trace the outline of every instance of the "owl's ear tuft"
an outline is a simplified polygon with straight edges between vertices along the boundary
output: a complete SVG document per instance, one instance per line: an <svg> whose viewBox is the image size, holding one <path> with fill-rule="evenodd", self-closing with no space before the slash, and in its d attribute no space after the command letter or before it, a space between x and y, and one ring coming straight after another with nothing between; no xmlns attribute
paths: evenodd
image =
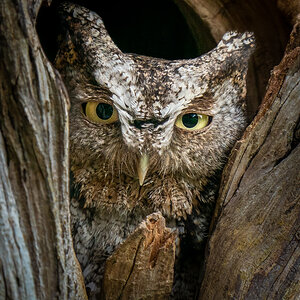
<svg viewBox="0 0 300 300"><path fill-rule="evenodd" d="M70 38L74 46L75 50L81 57L93 60L97 57L101 56L104 58L112 52L121 52L111 39L106 29L100 16L86 8L69 2L64 2L59 5L58 11L62 25L62 30L66 32L65 34Z"/></svg>
<svg viewBox="0 0 300 300"><path fill-rule="evenodd" d="M255 40L254 33L248 32L241 33L234 31L226 32L218 44L216 50L216 54L222 57L227 61L231 63L234 70L234 66L238 68L242 67L247 67L250 56L254 52L255 48Z"/></svg>
<svg viewBox="0 0 300 300"><path fill-rule="evenodd" d="M254 33L250 32L248 32L240 33L235 31L231 31L224 34L221 40L217 45L217 49L221 50L225 50L227 53L239 51L244 51L242 52L249 50L250 53L252 53L255 47L255 40Z"/></svg>
<svg viewBox="0 0 300 300"><path fill-rule="evenodd" d="M255 42L254 33L251 32L239 33L235 31L226 32L216 48L211 51L212 61L216 60L220 63L216 65L213 62L212 69L217 70L219 67L219 72L216 72L219 78L223 76L225 78L232 77L240 77L240 85L246 85L246 75L248 68L250 58L255 49Z"/></svg>
<svg viewBox="0 0 300 300"><path fill-rule="evenodd" d="M87 26L86 30L87 29L98 29L98 31L105 30L104 34L108 34L103 26L103 22L99 15L92 11L84 7L68 2L64 2L59 5L58 10L63 26L64 25L70 29L75 29L77 25L83 26ZM99 35L96 32L93 33L97 36Z"/></svg>

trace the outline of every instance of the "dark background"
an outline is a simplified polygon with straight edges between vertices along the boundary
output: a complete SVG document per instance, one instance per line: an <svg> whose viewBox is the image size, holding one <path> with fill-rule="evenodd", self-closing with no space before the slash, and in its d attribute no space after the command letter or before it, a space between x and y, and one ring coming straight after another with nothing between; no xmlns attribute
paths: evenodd
<svg viewBox="0 0 300 300"><path fill-rule="evenodd" d="M114 41L123 52L143 54L144 55L169 59L192 58L200 55L212 49L214 45L211 44L212 37L210 35L207 42L203 39L203 43L197 45L187 24L179 9L172 0L159 0L143 1L139 0L117 1L79 1L73 1L96 12L101 16L108 31ZM51 7L43 6L38 16L36 27L44 50L50 61L54 60L57 49L57 38L60 31L59 20L57 14L58 4L63 1L53 0ZM207 34L208 30L203 24L203 30Z"/></svg>

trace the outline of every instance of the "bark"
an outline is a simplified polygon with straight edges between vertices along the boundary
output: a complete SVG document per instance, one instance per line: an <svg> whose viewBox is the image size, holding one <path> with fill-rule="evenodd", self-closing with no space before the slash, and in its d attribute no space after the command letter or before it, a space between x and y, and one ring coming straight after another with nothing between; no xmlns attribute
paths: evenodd
<svg viewBox="0 0 300 300"><path fill-rule="evenodd" d="M297 0L278 0L277 3L278 7L283 13L287 19L291 24L296 24L297 20L299 20L300 6L300 2Z"/></svg>
<svg viewBox="0 0 300 300"><path fill-rule="evenodd" d="M170 229L165 227L165 220L160 213L155 213L147 217L147 218L126 240L113 254L107 261L106 265L103 288L104 292L104 299L110 300L119 299L167 299L172 290L175 255L175 245L176 233Z"/></svg>
<svg viewBox="0 0 300 300"><path fill-rule="evenodd" d="M0 5L0 115L0 265L0 299L86 299L81 273L72 248L69 213L68 160L68 136L67 95L59 75L47 60L40 47L34 25L41 1L9 0L1 0Z"/></svg>
<svg viewBox="0 0 300 300"><path fill-rule="evenodd" d="M235 148L224 172L214 223L215 228L210 239L207 249L208 254L204 278L199 299L300 299L300 249L299 245L300 229L300 149L299 145L300 131L300 23L295 28L286 54L281 62L273 71L264 100L259 113L246 131L242 139Z"/></svg>

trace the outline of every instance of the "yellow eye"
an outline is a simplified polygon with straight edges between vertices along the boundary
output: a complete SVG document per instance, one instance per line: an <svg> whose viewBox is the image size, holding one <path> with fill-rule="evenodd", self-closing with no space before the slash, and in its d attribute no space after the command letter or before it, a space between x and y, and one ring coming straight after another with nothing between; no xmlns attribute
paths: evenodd
<svg viewBox="0 0 300 300"><path fill-rule="evenodd" d="M95 123L102 124L109 124L117 121L118 120L118 116L117 111L113 106L107 103L101 102L96 102L90 101L92 102L88 102L83 105L83 109L84 113L89 120Z"/></svg>
<svg viewBox="0 0 300 300"><path fill-rule="evenodd" d="M191 113L186 113L188 114L183 114L178 116L175 125L178 127L182 129L189 130L197 130L201 129L205 127L209 124L210 120L211 117L208 116L203 114Z"/></svg>

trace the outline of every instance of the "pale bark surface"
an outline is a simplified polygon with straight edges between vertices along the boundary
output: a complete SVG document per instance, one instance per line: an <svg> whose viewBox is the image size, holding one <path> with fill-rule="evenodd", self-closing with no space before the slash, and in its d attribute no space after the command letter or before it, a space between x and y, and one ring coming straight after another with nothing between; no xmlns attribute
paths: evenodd
<svg viewBox="0 0 300 300"><path fill-rule="evenodd" d="M42 52L35 30L34 23L41 1L9 0L1 0L0 5L0 165L0 299L86 299L81 276L72 247L69 213L68 137L67 96L59 75L53 68Z"/></svg>

